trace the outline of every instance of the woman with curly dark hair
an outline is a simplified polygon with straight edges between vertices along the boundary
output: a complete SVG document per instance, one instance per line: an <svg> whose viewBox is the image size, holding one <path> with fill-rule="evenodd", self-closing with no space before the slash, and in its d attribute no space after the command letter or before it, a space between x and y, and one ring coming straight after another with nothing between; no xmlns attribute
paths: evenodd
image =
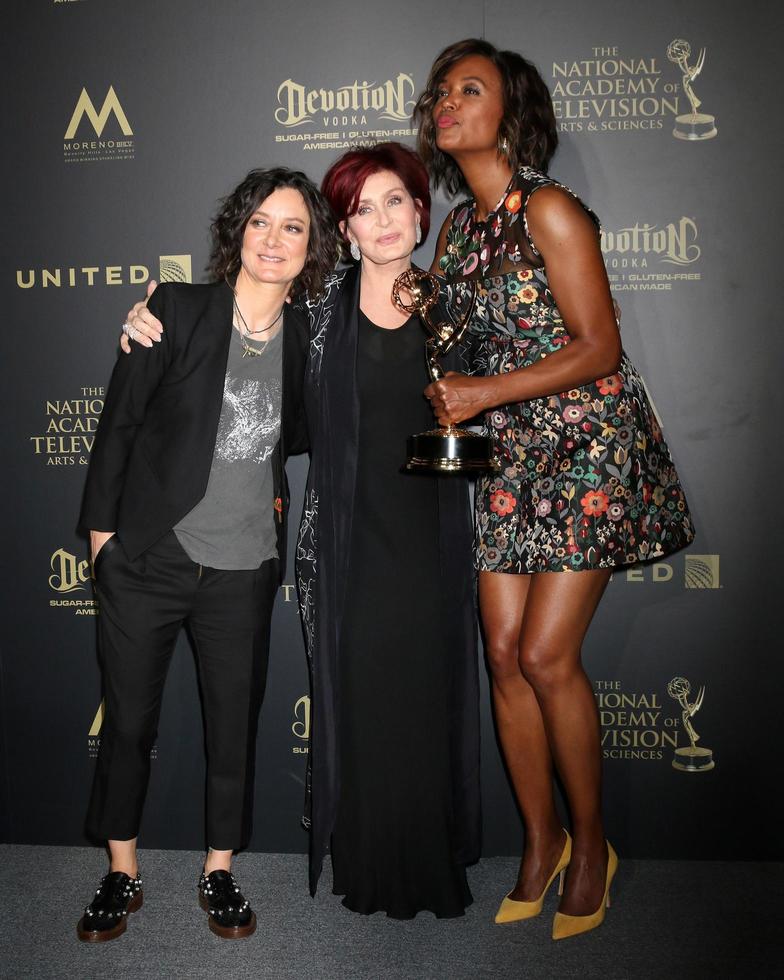
<svg viewBox="0 0 784 980"><path fill-rule="evenodd" d="M256 731L266 674L272 604L283 574L288 497L284 466L287 456L307 450L303 402L303 378L308 337L306 320L286 300L291 294L316 299L339 254L337 228L328 204L304 174L280 168L252 171L223 202L212 226L211 285L164 283L151 296L148 309L166 326L159 343L115 364L92 453L79 523L89 531L96 589L100 599L99 646L105 693L105 717L87 823L90 836L107 842L112 864L77 927L80 940L109 941L125 931L128 913L142 906L136 845L166 674L179 629L187 624L194 641L202 691L207 753L207 855L197 891L212 931L223 938L241 938L255 931L256 917L231 874L232 852L247 845L251 829Z"/></svg>
<svg viewBox="0 0 784 980"><path fill-rule="evenodd" d="M552 930L555 940L591 929L602 921L618 859L602 831L600 724L591 685L581 663L581 644L614 568L668 554L688 543L694 535L684 495L641 379L622 350L594 215L568 190L545 173L558 141L550 94L535 67L519 55L471 38L448 47L437 58L415 110L420 150L435 182L453 193L469 189L470 198L454 208L442 228L432 269L451 279L472 279L478 282L478 302L472 325L474 376L452 373L425 390L442 425L483 415L500 469L477 484L476 564L479 571L479 594L499 737L525 826L525 847L516 884L499 909L496 922L508 922L539 915L549 884L566 870L565 887ZM551 789L554 768L563 783L571 816L573 838L562 828Z"/></svg>

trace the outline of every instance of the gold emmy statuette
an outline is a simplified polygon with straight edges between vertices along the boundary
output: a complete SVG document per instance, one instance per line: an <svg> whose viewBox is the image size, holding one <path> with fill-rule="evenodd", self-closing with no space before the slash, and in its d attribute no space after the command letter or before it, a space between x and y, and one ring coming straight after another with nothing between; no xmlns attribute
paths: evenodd
<svg viewBox="0 0 784 980"><path fill-rule="evenodd" d="M705 58L705 48L701 50L694 67L689 67L688 60L691 55L691 48L688 41L681 39L675 39L668 45L667 56L670 61L679 66L683 74L682 83L683 89L691 105L692 113L676 116L673 134L676 138L690 141L710 139L717 135L714 116L698 112L701 102L692 89L692 83L702 70Z"/></svg>
<svg viewBox="0 0 784 980"><path fill-rule="evenodd" d="M426 362L431 379L436 382L445 376L438 359L448 354L460 341L466 332L476 299L476 285L472 282L463 282L441 286L437 277L423 270L413 267L396 278L392 292L393 302L401 311L419 316L423 325L430 334L425 343ZM410 436L407 441L407 469L434 472L473 472L497 469L492 453L492 444L489 437L451 425Z"/></svg>
<svg viewBox="0 0 784 980"><path fill-rule="evenodd" d="M669 695L679 703L682 709L682 720L684 729L690 740L690 746L675 749L672 767L685 772L703 772L713 769L715 764L712 752L709 748L695 746L700 737L691 723L691 719L699 710L702 704L704 695L704 686L700 688L697 696L693 703L689 703L688 697L691 689L689 681L682 677L675 677L669 683L667 688Z"/></svg>

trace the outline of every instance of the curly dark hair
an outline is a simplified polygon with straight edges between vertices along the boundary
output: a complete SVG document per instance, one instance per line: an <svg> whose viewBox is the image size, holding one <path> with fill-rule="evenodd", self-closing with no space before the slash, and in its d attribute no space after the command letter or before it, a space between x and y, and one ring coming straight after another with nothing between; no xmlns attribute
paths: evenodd
<svg viewBox="0 0 784 980"><path fill-rule="evenodd" d="M499 49L484 40L472 38L454 43L443 50L433 64L424 90L418 99L412 117L418 128L418 151L429 171L435 187L442 185L452 195L467 189L463 175L454 160L437 148L432 110L437 100L437 90L447 72L456 63L469 55L479 55L491 61L500 72L503 84L504 112L498 131L499 154L503 140L507 140L509 164L514 171L525 165L545 172L558 144L557 126L549 90L535 66L517 53Z"/></svg>
<svg viewBox="0 0 784 980"><path fill-rule="evenodd" d="M302 271L292 284L292 296L316 299L323 291L324 279L335 269L340 253L340 237L335 217L326 199L314 184L304 173L281 167L266 169L253 169L232 192L220 201L220 207L211 224L211 250L207 271L214 281L235 279L241 267L241 248L246 225L259 206L271 193L280 188L294 188L301 194L309 211L310 223L307 256Z"/></svg>

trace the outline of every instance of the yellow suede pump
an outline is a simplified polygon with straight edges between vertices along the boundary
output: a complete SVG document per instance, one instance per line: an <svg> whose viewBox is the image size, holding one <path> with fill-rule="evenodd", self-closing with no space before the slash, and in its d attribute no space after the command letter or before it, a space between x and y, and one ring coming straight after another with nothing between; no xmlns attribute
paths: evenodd
<svg viewBox="0 0 784 980"><path fill-rule="evenodd" d="M558 893L561 894L563 889L563 876L571 858L572 838L565 829L566 840L560 857L541 894L535 901L517 901L512 899L507 895L503 900L495 917L495 924L507 923L536 917L541 913L545 896L550 886L556 877L560 875L559 889Z"/></svg>
<svg viewBox="0 0 784 980"><path fill-rule="evenodd" d="M604 921L606 908L610 908L610 887L618 866L618 860L617 855L612 846L607 841L608 857L604 895L599 907L594 913L583 916L574 916L562 913L556 912L553 923L552 939L560 940L589 931L599 926Z"/></svg>

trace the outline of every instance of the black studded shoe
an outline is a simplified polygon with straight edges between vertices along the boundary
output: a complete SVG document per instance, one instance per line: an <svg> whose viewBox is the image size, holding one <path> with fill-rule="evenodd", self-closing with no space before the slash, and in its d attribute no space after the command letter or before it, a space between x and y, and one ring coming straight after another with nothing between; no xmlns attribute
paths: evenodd
<svg viewBox="0 0 784 980"><path fill-rule="evenodd" d="M256 930L256 917L248 902L242 894L232 874L224 870L217 870L207 875L202 871L198 884L199 904L208 914L208 923L211 931L222 938L237 939L249 936Z"/></svg>
<svg viewBox="0 0 784 980"><path fill-rule="evenodd" d="M93 900L86 906L84 914L77 926L77 935L80 940L88 942L99 942L108 941L118 937L126 931L128 913L137 911L143 905L142 881L141 877L132 878L121 872L111 872L102 878Z"/></svg>

